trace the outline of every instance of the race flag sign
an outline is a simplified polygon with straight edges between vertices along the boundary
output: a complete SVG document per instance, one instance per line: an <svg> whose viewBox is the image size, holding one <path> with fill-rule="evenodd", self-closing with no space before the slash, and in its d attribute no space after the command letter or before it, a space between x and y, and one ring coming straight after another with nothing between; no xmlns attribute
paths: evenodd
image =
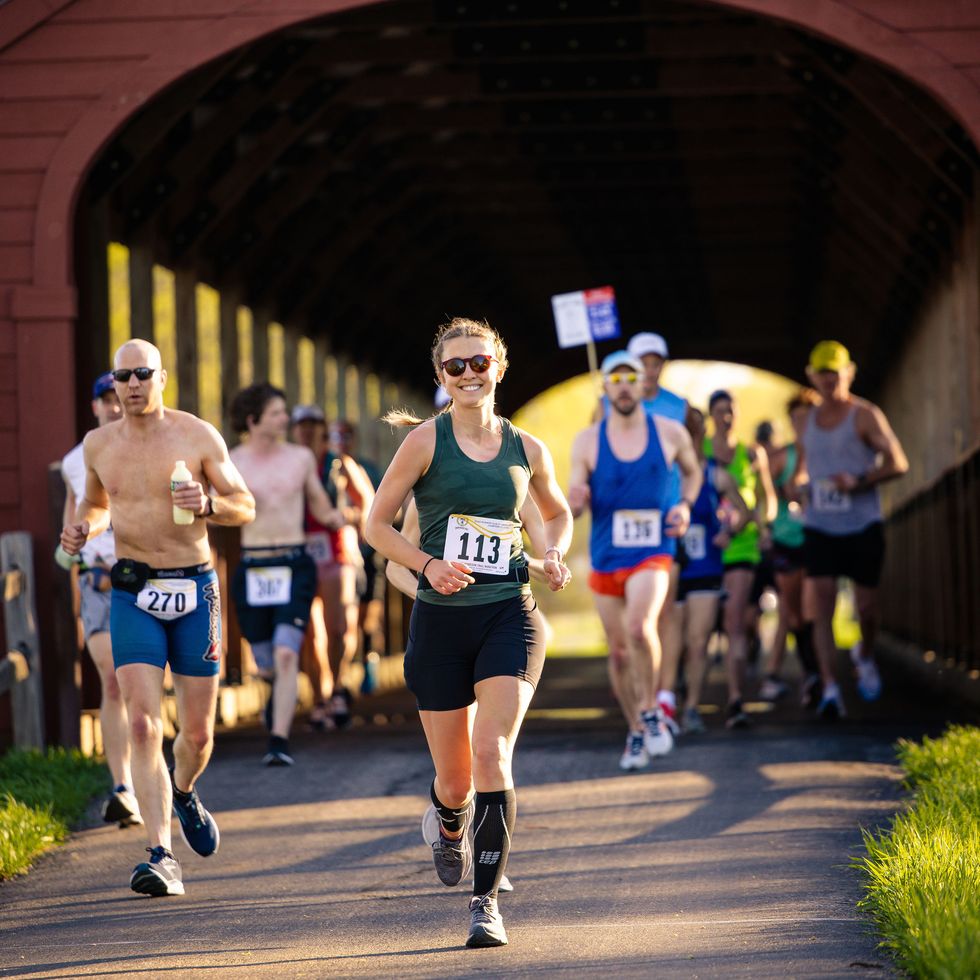
<svg viewBox="0 0 980 980"><path fill-rule="evenodd" d="M614 289L607 286L593 289L555 295L551 299L560 348L567 348L615 338L621 335Z"/></svg>

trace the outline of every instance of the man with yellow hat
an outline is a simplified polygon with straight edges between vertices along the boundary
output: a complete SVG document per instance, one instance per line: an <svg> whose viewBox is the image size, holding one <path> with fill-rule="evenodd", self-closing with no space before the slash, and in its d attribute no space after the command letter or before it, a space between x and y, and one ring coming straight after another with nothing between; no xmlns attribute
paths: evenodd
<svg viewBox="0 0 980 980"><path fill-rule="evenodd" d="M824 340L813 347L807 368L808 378L821 397L821 403L811 409L804 428L796 484L806 485L804 561L814 614L814 637L824 691L818 709L819 716L832 720L846 713L834 671L837 651L832 626L839 577L852 578L863 640L851 651L861 697L870 701L880 697L881 683L873 653L878 619L878 588L884 553L884 538L878 484L903 475L909 468L903 449L880 408L850 393L856 370L846 346L834 340Z"/></svg>

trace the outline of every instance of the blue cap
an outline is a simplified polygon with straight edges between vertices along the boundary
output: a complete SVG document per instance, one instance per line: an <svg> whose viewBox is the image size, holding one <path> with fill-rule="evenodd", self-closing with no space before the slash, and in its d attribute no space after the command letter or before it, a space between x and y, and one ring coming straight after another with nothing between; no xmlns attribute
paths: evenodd
<svg viewBox="0 0 980 980"><path fill-rule="evenodd" d="M605 375L610 373L615 369L621 367L627 367L641 376L644 372L644 368L642 362L638 357L625 350L620 350L607 355L603 360L600 367L600 374Z"/></svg>
<svg viewBox="0 0 980 980"><path fill-rule="evenodd" d="M104 394L110 391L114 391L114 379L111 371L99 376L94 383L93 388L93 399L98 399Z"/></svg>

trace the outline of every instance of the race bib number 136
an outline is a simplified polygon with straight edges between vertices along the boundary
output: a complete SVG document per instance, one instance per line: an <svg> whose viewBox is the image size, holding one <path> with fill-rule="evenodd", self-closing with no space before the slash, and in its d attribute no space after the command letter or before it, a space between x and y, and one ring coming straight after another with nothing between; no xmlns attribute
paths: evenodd
<svg viewBox="0 0 980 980"><path fill-rule="evenodd" d="M613 546L626 548L657 547L661 545L661 531L662 519L660 510L625 510L615 511L613 515Z"/></svg>

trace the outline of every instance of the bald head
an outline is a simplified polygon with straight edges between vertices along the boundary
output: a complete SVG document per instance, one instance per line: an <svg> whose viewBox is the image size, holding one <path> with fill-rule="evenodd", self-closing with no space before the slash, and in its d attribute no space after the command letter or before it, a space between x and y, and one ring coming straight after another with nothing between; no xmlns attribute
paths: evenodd
<svg viewBox="0 0 980 980"><path fill-rule="evenodd" d="M114 368L121 368L145 366L160 369L162 365L161 354L157 347L147 341L140 339L131 339L119 347L114 356Z"/></svg>

